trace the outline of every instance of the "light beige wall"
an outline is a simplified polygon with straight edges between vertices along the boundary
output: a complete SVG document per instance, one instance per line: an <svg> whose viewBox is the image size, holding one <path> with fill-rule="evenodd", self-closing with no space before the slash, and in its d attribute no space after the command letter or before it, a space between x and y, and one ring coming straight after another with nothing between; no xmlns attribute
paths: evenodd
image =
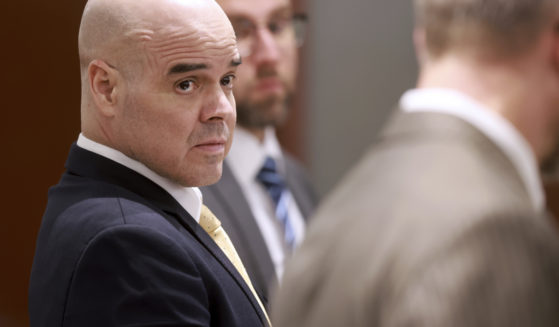
<svg viewBox="0 0 559 327"><path fill-rule="evenodd" d="M307 122L307 155L313 180L319 192L325 194L359 158L374 139L382 124L393 109L402 92L414 85L417 71L412 42L412 2L403 0L309 0L308 7L310 18L310 38L307 47L305 72L309 106Z"/></svg>

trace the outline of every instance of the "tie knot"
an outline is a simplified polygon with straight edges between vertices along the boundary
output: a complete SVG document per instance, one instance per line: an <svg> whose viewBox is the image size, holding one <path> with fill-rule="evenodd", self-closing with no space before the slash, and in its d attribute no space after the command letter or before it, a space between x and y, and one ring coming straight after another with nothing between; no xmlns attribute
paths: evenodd
<svg viewBox="0 0 559 327"><path fill-rule="evenodd" d="M208 234L211 234L221 226L221 222L219 220L211 211L207 206L203 205L202 205L199 224Z"/></svg>
<svg viewBox="0 0 559 327"><path fill-rule="evenodd" d="M276 167L276 163L273 158L267 156L264 164L256 177L268 190L272 190L273 193L277 192L281 192L285 187L285 183L283 178L277 171Z"/></svg>
<svg viewBox="0 0 559 327"><path fill-rule="evenodd" d="M263 165L260 171L271 172L275 173L276 171L276 163L274 159L272 157L268 156L267 156Z"/></svg>

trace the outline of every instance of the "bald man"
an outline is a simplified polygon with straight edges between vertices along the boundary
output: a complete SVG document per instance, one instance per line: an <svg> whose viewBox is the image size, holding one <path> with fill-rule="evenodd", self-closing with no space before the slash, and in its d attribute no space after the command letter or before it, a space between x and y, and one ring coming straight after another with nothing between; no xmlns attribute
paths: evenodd
<svg viewBox="0 0 559 327"><path fill-rule="evenodd" d="M89 0L84 11L79 34L82 87L82 133L70 150L65 173L58 184L51 189L38 239L29 288L29 309L31 326L267 326L266 315L246 280L211 237L199 224L202 202L198 187L216 182L221 177L222 161L229 148L236 115L232 88L237 66L240 62L234 32L225 14L213 0Z"/></svg>

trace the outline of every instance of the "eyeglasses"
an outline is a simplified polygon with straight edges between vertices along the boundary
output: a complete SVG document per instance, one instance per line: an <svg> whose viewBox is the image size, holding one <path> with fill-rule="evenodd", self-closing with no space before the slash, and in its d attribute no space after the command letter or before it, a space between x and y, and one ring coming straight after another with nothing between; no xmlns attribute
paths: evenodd
<svg viewBox="0 0 559 327"><path fill-rule="evenodd" d="M246 18L232 18L231 22L237 38L237 44L241 57L247 57L253 54L258 38L258 29L263 28L272 35L278 46L286 47L292 44L297 47L303 46L306 28L307 18L306 14L297 14L289 16L277 16L265 23L265 26L260 26L255 22Z"/></svg>

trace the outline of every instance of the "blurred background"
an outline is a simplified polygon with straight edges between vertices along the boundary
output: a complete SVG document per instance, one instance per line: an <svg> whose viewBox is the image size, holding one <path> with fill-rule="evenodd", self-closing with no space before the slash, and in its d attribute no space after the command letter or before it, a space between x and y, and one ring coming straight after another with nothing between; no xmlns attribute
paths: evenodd
<svg viewBox="0 0 559 327"><path fill-rule="evenodd" d="M0 326L12 327L27 326L27 287L35 245L35 239L46 203L48 188L57 182L62 172L69 147L77 138L79 131L80 84L77 45L78 25L86 0L62 0L56 1L30 0L24 2L2 1L0 8L3 15L1 33L2 92L3 114L1 134L2 156L0 169L3 173L1 200L3 214L0 232ZM325 195L358 159L372 141L403 91L413 86L417 70L411 39L412 23L411 1L351 0L295 0L296 11L308 12L310 22L306 43L301 49L299 93L294 103L289 121L279 132L280 139L286 148L306 164L320 194Z"/></svg>

